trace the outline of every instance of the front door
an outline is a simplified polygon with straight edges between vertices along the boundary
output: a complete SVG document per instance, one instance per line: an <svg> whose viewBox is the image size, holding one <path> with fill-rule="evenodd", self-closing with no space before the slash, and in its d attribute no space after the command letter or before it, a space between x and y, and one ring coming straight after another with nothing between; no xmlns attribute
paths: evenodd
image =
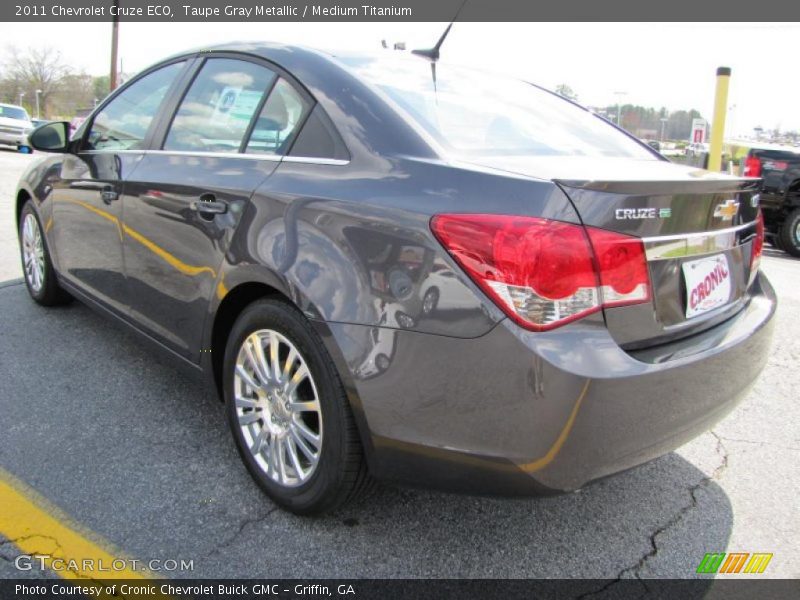
<svg viewBox="0 0 800 600"><path fill-rule="evenodd" d="M122 242L124 231L121 197L124 180L135 170L143 158L146 137L152 121L168 92L184 66L184 62L177 62L147 74L124 89L96 114L77 154L66 155L62 164L61 179L53 185L52 235L54 239L60 273L69 282L107 306L120 312L126 310L126 290L122 254Z"/></svg>

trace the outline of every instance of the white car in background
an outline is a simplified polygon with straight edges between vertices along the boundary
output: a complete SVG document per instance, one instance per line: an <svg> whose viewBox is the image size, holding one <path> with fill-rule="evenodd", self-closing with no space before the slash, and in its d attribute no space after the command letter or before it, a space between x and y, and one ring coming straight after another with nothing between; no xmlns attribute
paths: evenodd
<svg viewBox="0 0 800 600"><path fill-rule="evenodd" d="M33 130L34 126L29 116L23 107L13 105L0 103L0 144L12 146L16 147L19 151L28 153L30 150L27 139L28 133Z"/></svg>
<svg viewBox="0 0 800 600"><path fill-rule="evenodd" d="M685 151L687 156L700 156L709 152L709 144L705 143L691 143L686 147Z"/></svg>

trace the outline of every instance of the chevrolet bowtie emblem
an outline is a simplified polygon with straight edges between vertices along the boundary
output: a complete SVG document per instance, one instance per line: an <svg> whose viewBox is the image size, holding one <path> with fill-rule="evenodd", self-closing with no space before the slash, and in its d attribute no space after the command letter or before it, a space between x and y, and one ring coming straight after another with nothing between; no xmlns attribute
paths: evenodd
<svg viewBox="0 0 800 600"><path fill-rule="evenodd" d="M715 208L714 213L714 217L723 219L724 220L731 220L737 214L739 206L739 202L730 198Z"/></svg>

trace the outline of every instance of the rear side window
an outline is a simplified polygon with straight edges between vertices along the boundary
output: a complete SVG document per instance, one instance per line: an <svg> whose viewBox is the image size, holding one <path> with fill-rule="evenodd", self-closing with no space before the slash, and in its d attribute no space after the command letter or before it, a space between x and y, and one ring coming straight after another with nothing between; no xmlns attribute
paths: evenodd
<svg viewBox="0 0 800 600"><path fill-rule="evenodd" d="M256 121L245 151L251 154L285 155L292 144L310 109L310 103L290 84L282 78L277 81Z"/></svg>
<svg viewBox="0 0 800 600"><path fill-rule="evenodd" d="M322 158L344 160L349 160L349 154L338 133L328 119L320 106L316 105L306 121L291 149L290 156L313 158Z"/></svg>
<svg viewBox="0 0 800 600"><path fill-rule="evenodd" d="M250 123L276 76L271 70L251 62L235 59L213 58L206 61L179 106L163 146L164 150L237 153L245 137Z"/></svg>
<svg viewBox="0 0 800 600"><path fill-rule="evenodd" d="M94 118L88 137L88 150L124 150L141 148L148 129L159 109L170 87L183 69L184 62L177 62L161 68L141 78L130 85L108 103Z"/></svg>

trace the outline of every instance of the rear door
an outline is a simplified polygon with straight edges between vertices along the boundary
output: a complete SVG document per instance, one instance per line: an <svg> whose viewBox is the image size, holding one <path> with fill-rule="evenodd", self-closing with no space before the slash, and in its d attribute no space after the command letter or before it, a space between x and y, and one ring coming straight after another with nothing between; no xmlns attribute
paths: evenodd
<svg viewBox="0 0 800 600"><path fill-rule="evenodd" d="M146 154L125 186L124 203L126 235L123 246L132 317L155 338L190 360L199 361L201 337L210 297L225 287L219 276L220 267L237 226L256 187L270 175L293 140L295 130L306 116L309 102L265 63L227 54L205 54L177 107L161 123L160 141Z"/></svg>

